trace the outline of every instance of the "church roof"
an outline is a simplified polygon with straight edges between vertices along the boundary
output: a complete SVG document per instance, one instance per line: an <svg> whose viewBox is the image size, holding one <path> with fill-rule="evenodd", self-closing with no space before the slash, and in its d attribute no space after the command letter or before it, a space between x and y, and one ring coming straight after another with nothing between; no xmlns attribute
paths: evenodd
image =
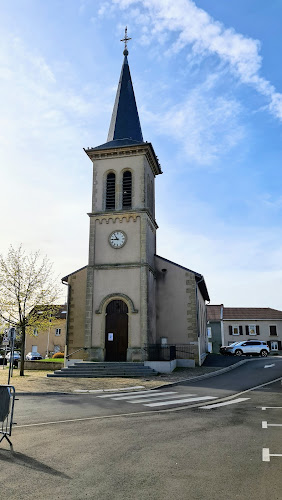
<svg viewBox="0 0 282 500"><path fill-rule="evenodd" d="M198 285L203 297L206 301L210 301L209 295L203 275L174 262L155 254L155 257L173 265L182 269L186 271L188 271L194 274L195 275L195 279Z"/></svg>
<svg viewBox="0 0 282 500"><path fill-rule="evenodd" d="M128 61L128 51L127 48L123 51L124 59L122 67L118 86L113 110L108 135L107 142L103 144L93 148L92 147L85 149L85 152L90 151L111 149L129 146L136 146L146 144L143 139L142 131L137 108L133 86Z"/></svg>
<svg viewBox="0 0 282 500"><path fill-rule="evenodd" d="M124 59L121 71L117 92L108 135L107 142L118 140L132 140L138 143L143 143L143 137L138 112L133 88L127 56L128 51L124 51Z"/></svg>

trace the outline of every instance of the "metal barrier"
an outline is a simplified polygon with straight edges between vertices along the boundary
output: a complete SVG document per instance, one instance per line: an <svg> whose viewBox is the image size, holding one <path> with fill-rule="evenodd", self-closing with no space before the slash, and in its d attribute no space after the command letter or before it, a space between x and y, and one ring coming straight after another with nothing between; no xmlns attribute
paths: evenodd
<svg viewBox="0 0 282 500"><path fill-rule="evenodd" d="M145 360L150 361L170 361L176 359L194 359L194 352L193 347L189 344L175 344L171 345L167 344L161 345L163 344L144 344L144 350Z"/></svg>
<svg viewBox="0 0 282 500"><path fill-rule="evenodd" d="M12 431L13 419L14 408L15 396L15 387L8 385L0 385L0 436L3 435L0 439L0 444L5 438L9 442L11 451L13 451L13 446L8 436L11 436Z"/></svg>

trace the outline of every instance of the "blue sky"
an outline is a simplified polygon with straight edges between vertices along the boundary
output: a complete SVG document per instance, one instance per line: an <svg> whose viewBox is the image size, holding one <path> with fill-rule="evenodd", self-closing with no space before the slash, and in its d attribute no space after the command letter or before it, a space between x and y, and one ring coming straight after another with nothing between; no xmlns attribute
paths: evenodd
<svg viewBox="0 0 282 500"><path fill-rule="evenodd" d="M63 276L86 264L88 253L88 215L91 205L91 163L81 148L103 144L106 139L123 57L121 39L127 24L129 41L129 61L144 139L152 142L164 172L156 180L157 254L204 274L212 303L223 303L227 306L245 306L282 308L282 228L281 168L282 162L282 107L281 30L282 6L281 1L239 0L235 2L198 0L107 0L4 0L1 5L0 56L0 158L2 175L1 204L1 252L5 254L9 245L22 243L29 250L39 249L53 261L56 273Z"/></svg>

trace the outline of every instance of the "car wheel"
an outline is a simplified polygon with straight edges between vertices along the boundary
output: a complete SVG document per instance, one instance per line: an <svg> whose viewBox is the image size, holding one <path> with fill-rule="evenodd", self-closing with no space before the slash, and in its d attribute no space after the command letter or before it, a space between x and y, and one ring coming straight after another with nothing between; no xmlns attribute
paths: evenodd
<svg viewBox="0 0 282 500"><path fill-rule="evenodd" d="M243 353L244 352L240 349L238 349L235 351L235 355L237 356L241 356Z"/></svg>
<svg viewBox="0 0 282 500"><path fill-rule="evenodd" d="M268 354L267 350L262 350L260 354L261 354L262 357L266 357Z"/></svg>

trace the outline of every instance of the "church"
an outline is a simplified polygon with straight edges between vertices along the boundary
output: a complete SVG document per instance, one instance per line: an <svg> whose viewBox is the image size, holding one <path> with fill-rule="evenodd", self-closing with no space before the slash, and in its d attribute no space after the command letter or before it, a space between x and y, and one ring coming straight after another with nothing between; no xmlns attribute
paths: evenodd
<svg viewBox="0 0 282 500"><path fill-rule="evenodd" d="M125 44L124 57L107 139L104 144L84 150L93 166L92 203L90 214L89 255L88 264L63 278L62 282L68 286L68 307L66 341L68 354L82 350L74 356L94 361L145 361L150 351L152 360L162 347L173 346L174 357L182 348L182 357L185 349L196 364L201 365L207 353L206 314L206 303L209 297L204 278L201 274L179 265L156 254L156 234L158 227L155 215L155 179L163 172L151 142L144 141L128 62L127 37L125 32Z"/></svg>

